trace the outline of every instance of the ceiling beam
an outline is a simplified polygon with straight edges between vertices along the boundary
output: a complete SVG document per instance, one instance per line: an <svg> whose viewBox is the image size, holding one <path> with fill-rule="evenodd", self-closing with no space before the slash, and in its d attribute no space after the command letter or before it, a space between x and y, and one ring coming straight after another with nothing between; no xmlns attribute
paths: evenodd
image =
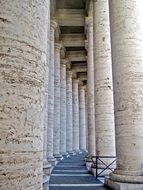
<svg viewBox="0 0 143 190"><path fill-rule="evenodd" d="M85 35L83 34L62 34L61 37L61 39L65 47L84 47L85 45Z"/></svg>
<svg viewBox="0 0 143 190"><path fill-rule="evenodd" d="M60 26L84 26L85 20L85 10L83 9L57 9L57 16L59 23Z"/></svg>

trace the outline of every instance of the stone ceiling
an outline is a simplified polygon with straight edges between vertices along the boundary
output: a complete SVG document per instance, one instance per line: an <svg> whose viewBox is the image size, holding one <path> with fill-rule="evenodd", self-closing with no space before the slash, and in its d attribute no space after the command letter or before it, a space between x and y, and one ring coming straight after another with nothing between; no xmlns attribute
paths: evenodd
<svg viewBox="0 0 143 190"><path fill-rule="evenodd" d="M86 59L87 53L85 47L85 42L86 38L85 31L85 27L86 5L86 0L56 0L55 4L56 10L55 9L56 18L59 24L60 30L60 40L62 40L65 48L66 50L66 55L70 60L72 64L72 69L76 71L78 76L81 80L85 82L87 73L87 66Z"/></svg>

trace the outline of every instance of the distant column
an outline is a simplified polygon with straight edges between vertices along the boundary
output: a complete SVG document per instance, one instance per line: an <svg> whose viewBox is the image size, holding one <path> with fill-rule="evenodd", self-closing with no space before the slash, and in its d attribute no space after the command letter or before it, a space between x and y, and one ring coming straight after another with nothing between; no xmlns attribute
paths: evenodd
<svg viewBox="0 0 143 190"><path fill-rule="evenodd" d="M79 146L80 150L85 151L86 151L86 117L85 102L85 90L86 86L80 85L79 88Z"/></svg>
<svg viewBox="0 0 143 190"><path fill-rule="evenodd" d="M66 148L68 153L72 153L73 151L73 113L72 102L73 104L72 99L72 71L68 70L67 73L67 120L66 118L67 128L66 143Z"/></svg>
<svg viewBox="0 0 143 190"><path fill-rule="evenodd" d="M54 157L58 159L59 159L63 156L60 153L60 111L61 113L60 106L60 89L61 91L60 86L60 52L62 45L59 43L55 43L55 64L54 77L55 75L54 82L54 132L53 147Z"/></svg>
<svg viewBox="0 0 143 190"><path fill-rule="evenodd" d="M79 152L79 96L78 81L79 83L78 79L73 79L73 149L75 152Z"/></svg>
<svg viewBox="0 0 143 190"><path fill-rule="evenodd" d="M66 155L67 155L66 150L66 66L67 60L65 59L61 59L60 70L60 94L61 92L60 97L60 152L63 156Z"/></svg>
<svg viewBox="0 0 143 190"><path fill-rule="evenodd" d="M54 122L54 63L55 59L54 58L55 54L54 39L55 30L57 26L57 23L55 21L51 20L51 24L50 39L51 43L50 50L50 54L49 71L49 79L48 96L48 130L47 128L48 133L47 140L48 138L47 145L47 153L48 161L54 165L56 160L53 155L53 138Z"/></svg>
<svg viewBox="0 0 143 190"><path fill-rule="evenodd" d="M96 149L95 142L96 142L95 135L95 111L94 92L94 64L93 47L93 20L91 18L87 18L88 32L88 48L87 65L87 97L88 115L88 152L89 158L93 155L97 154L96 153Z"/></svg>

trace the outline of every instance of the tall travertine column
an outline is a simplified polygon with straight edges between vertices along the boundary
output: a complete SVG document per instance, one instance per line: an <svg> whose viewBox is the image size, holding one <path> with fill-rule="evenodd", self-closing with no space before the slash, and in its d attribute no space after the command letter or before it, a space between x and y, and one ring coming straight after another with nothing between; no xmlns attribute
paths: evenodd
<svg viewBox="0 0 143 190"><path fill-rule="evenodd" d="M54 76L55 74L54 85L54 135L53 146L53 150L55 158L59 159L60 157L61 159L60 150L60 110L61 112L60 107L60 51L61 47L62 47L60 43L55 43L55 71Z"/></svg>
<svg viewBox="0 0 143 190"><path fill-rule="evenodd" d="M79 80L77 79L73 79L73 149L75 152L79 152L79 86L78 88L79 84L78 86Z"/></svg>
<svg viewBox="0 0 143 190"><path fill-rule="evenodd" d="M57 23L55 21L51 20L50 37L51 44L50 49L50 54L49 71L49 79L48 96L48 127L47 132L48 130L47 143L47 155L49 162L51 162L53 164L55 163L55 159L53 155L53 138L54 122L54 62L55 60L54 55L55 57L54 37L55 30L57 26Z"/></svg>
<svg viewBox="0 0 143 190"><path fill-rule="evenodd" d="M44 97L45 87L44 82L46 71L47 38L49 1L47 0L39 2L37 1L30 2L30 1L20 1L15 0L11 1L6 0L0 2L0 43L1 45L0 52L0 125L1 133L0 131L1 153L0 151L1 164L0 189L5 190L9 189L42 190L43 165L43 140L44 118Z"/></svg>
<svg viewBox="0 0 143 190"><path fill-rule="evenodd" d="M66 155L67 154L66 151L66 66L67 60L65 59L61 59L60 70L60 95L61 93L60 102L60 152L62 155Z"/></svg>
<svg viewBox="0 0 143 190"><path fill-rule="evenodd" d="M94 94L94 64L93 47L93 20L91 18L87 18L86 23L87 21L88 29L88 48L87 65L87 95L88 113L88 147L88 153L89 157L93 155L95 155L96 150L95 141L95 111Z"/></svg>
<svg viewBox="0 0 143 190"><path fill-rule="evenodd" d="M86 117L85 102L85 90L86 86L84 85L80 85L79 88L79 146L80 150L86 151Z"/></svg>
<svg viewBox="0 0 143 190"><path fill-rule="evenodd" d="M115 139L114 120L114 116L113 95L112 72L111 52L110 33L109 14L109 10L108 1L106 0L101 0L99 1L94 1L93 7L94 9L93 14L94 12L94 37L95 35L94 42L94 57L95 63L94 61L95 83L95 116L96 136L96 154L99 156L115 156Z"/></svg>
<svg viewBox="0 0 143 190"><path fill-rule="evenodd" d="M66 144L66 148L68 153L72 153L73 151L73 114L72 110L73 112L72 103L72 71L69 71L68 69L67 74L67 80L66 78L67 83L66 81L67 87L67 117L66 121L67 127Z"/></svg>
<svg viewBox="0 0 143 190"><path fill-rule="evenodd" d="M45 102L44 109L45 107L44 113L45 111L44 120L44 131L43 136L44 134L43 152L43 190L48 190L49 181L50 177L51 169L51 165L52 164L48 163L47 156L47 135L48 119L48 86L49 70L49 65L50 55L49 57L50 53L50 7L49 5L47 10L48 12L48 30L47 34L48 32L47 39L47 57L46 66L45 70L46 68L45 83Z"/></svg>
<svg viewBox="0 0 143 190"><path fill-rule="evenodd" d="M143 12L142 10L143 4L142 0L119 0L115 2L114 0L110 0L110 4L111 34L112 45L113 71L114 92L115 110L116 143L117 153L117 166L116 170L112 173L110 177L113 180L108 184L115 186L115 184L119 186L118 189L125 190L131 189L132 190L143 190L143 100L143 43ZM114 182L119 182L121 183L112 183ZM117 187L113 188L117 189Z"/></svg>

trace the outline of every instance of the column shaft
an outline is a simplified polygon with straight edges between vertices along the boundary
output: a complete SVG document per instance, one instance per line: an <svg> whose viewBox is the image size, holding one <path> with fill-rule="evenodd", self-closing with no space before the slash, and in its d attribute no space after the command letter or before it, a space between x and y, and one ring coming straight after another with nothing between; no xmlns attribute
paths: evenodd
<svg viewBox="0 0 143 190"><path fill-rule="evenodd" d="M0 125L1 133L0 131L1 151L0 155L1 161L1 177L0 175L1 183L0 188L4 190L9 189L42 190L43 165L43 141L44 119L44 98L45 87L44 83L46 67L47 41L48 17L49 1L47 0L41 2L35 1L33 7L33 2L27 1L19 1L15 0L11 1L6 0L0 2L0 45L1 43L0 52Z"/></svg>
<svg viewBox="0 0 143 190"><path fill-rule="evenodd" d="M60 100L61 105L60 108L61 106L60 110L61 108L60 115L60 130L61 128L60 133L60 151L62 155L66 155L66 60L62 59L64 60L61 60L60 75L61 79L60 81L61 85L60 90L61 95Z"/></svg>
<svg viewBox="0 0 143 190"><path fill-rule="evenodd" d="M89 20L88 29L88 49L87 72L87 91L88 109L88 144L88 152L89 156L94 155L95 155L96 150L95 141L95 111L94 94L94 65L93 48L93 25L92 20Z"/></svg>
<svg viewBox="0 0 143 190"><path fill-rule="evenodd" d="M48 159L53 165L55 161L55 160L53 156L53 138L54 122L54 60L55 62L54 57L55 56L54 49L54 38L55 28L57 27L56 23L52 20L51 22L50 35L51 46L50 47L50 54L49 71L49 77L48 98L48 130L47 128L48 133L47 150Z"/></svg>
<svg viewBox="0 0 143 190"><path fill-rule="evenodd" d="M95 76L95 115L96 137L96 154L99 156L115 156L115 139L114 120L114 116L113 95L112 72L111 52L110 35L109 12L108 0L102 0L100 1L94 1L94 9L93 14L94 12L94 50L95 70L94 68Z"/></svg>
<svg viewBox="0 0 143 190"><path fill-rule="evenodd" d="M61 112L60 107L60 54L61 44L56 43L55 46L55 71L54 76L55 74L54 85L54 134L53 147L55 159L56 158L58 159L61 158L60 151L60 110Z"/></svg>
<svg viewBox="0 0 143 190"><path fill-rule="evenodd" d="M45 107L44 111L45 115L44 113L44 131L43 136L44 134L43 152L43 190L47 190L49 182L50 175L51 171L51 165L52 164L48 163L47 156L47 136L48 120L48 86L49 70L49 61L50 55L49 57L50 53L50 7L48 4L48 10L47 8L48 14L48 25L47 30L48 28L47 34L48 32L47 39L47 60L46 64L47 62L45 69L46 69L45 82L45 102L44 109Z"/></svg>
<svg viewBox="0 0 143 190"><path fill-rule="evenodd" d="M86 117L85 102L85 86L80 86L79 91L79 145L80 149L86 151Z"/></svg>
<svg viewBox="0 0 143 190"><path fill-rule="evenodd" d="M67 119L66 121L67 125L67 129L66 144L67 151L70 153L72 153L73 149L73 116L72 101L72 71L67 71Z"/></svg>
<svg viewBox="0 0 143 190"><path fill-rule="evenodd" d="M143 96L143 33L143 14L142 10L143 4L142 0L131 0L133 1L125 0L121 0L117 1L111 0L109 4L110 6L111 32L113 64L113 74L114 90L115 112L116 135L117 161L117 166L116 170L111 174L111 180L121 182L120 189L136 189L141 190L143 186L143 100L142 102Z"/></svg>
<svg viewBox="0 0 143 190"><path fill-rule="evenodd" d="M77 79L73 79L73 150L77 152L79 151L79 96L78 85L78 81Z"/></svg>

